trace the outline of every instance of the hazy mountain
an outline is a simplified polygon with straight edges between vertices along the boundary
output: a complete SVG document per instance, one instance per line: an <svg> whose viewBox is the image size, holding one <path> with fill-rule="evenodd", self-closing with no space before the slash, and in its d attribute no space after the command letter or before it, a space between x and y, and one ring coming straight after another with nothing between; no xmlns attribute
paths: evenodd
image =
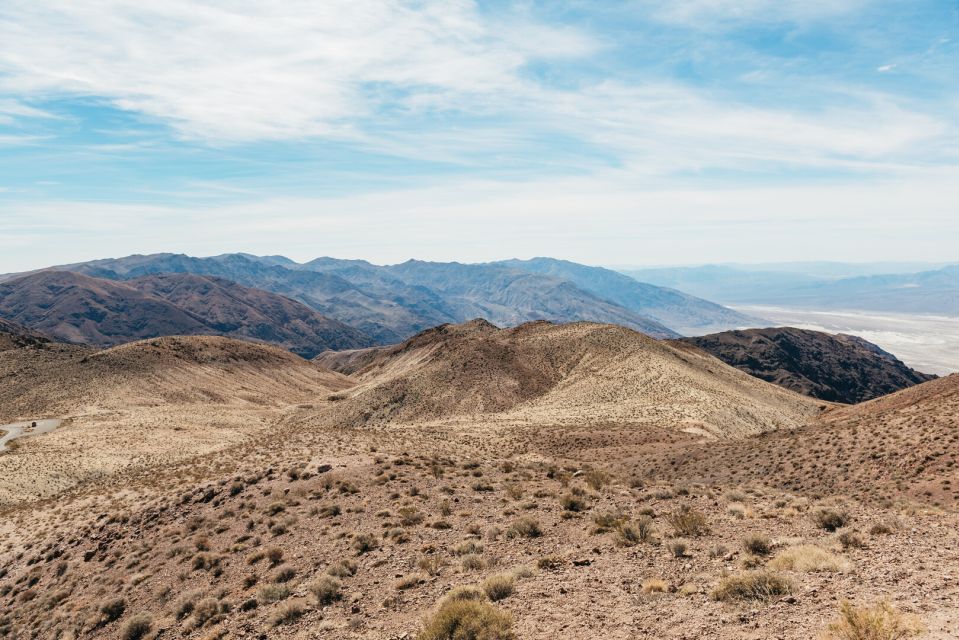
<svg viewBox="0 0 959 640"><path fill-rule="evenodd" d="M662 286L676 287L693 294L728 303L767 305L808 308L880 311L908 313L959 315L959 266L954 265L927 271L831 278L790 271L758 271L729 266L706 265L701 267L631 270L624 273L633 277Z"/></svg>
<svg viewBox="0 0 959 640"><path fill-rule="evenodd" d="M860 338L785 327L731 331L681 340L695 345L723 361L756 377L819 399L852 404L885 395L936 378L910 368L891 354Z"/></svg>
<svg viewBox="0 0 959 640"><path fill-rule="evenodd" d="M562 278L536 274L500 265L469 265L412 261L394 266L376 266L364 261L321 258L302 265L281 266L279 258L259 258L236 253L200 259L171 253L93 261L60 267L98 277L122 280L158 273L190 273L222 277L247 286L281 294L299 301L327 316L356 328L383 344L395 343L432 326L482 316L499 325L515 325L527 321L543 319L560 322L586 320L616 323L645 332L656 337L677 337L677 333L661 323L587 291Z"/></svg>
<svg viewBox="0 0 959 640"><path fill-rule="evenodd" d="M354 348L374 344L373 340L359 331L322 315L295 301L268 292L248 288L223 279L183 274L144 277L121 282L64 271L44 271L0 283L0 316L63 340L103 347L164 335L220 335L273 343L308 357L330 348Z"/></svg>
<svg viewBox="0 0 959 640"><path fill-rule="evenodd" d="M536 258L529 260L512 260L496 263L522 270L562 278L604 299L620 305L632 311L649 317L683 334L695 334L711 330L762 325L763 321L675 289L652 285L609 269L587 266L571 262L549 258Z"/></svg>

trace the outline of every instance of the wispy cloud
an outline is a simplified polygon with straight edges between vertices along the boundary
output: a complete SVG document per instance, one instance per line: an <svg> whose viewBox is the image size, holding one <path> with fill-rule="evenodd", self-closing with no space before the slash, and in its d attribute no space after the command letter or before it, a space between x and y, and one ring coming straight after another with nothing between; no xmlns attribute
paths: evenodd
<svg viewBox="0 0 959 640"><path fill-rule="evenodd" d="M381 0L288 0L280 3L174 0L154 4L124 0L53 0L46 2L11 2L0 9L0 91L30 96L92 96L108 100L117 106L165 121L189 137L234 141L322 136L352 136L355 120L376 115L385 107L467 109L477 96L507 90L521 84L520 70L532 60L583 54L594 46L588 37L570 28L515 24L488 16L469 0L426 0L410 3Z"/></svg>

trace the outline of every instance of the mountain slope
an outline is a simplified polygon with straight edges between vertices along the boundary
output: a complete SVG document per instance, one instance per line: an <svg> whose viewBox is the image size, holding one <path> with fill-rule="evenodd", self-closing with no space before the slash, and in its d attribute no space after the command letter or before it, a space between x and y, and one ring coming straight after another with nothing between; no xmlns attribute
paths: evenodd
<svg viewBox="0 0 959 640"><path fill-rule="evenodd" d="M536 258L529 260L511 260L495 263L530 272L562 278L604 299L651 318L682 333L701 333L705 330L725 329L746 326L754 326L762 321L706 300L692 296L677 290L648 284L608 269L587 266L571 262L549 258Z"/></svg>
<svg viewBox="0 0 959 640"><path fill-rule="evenodd" d="M623 327L590 323L558 325L538 321L510 329L499 329L482 320L462 325L442 326L421 334L400 345L355 352L321 354L316 362L351 375L361 382L337 406L333 418L337 424L401 423L446 420L512 424L577 425L630 424L655 426L726 438L799 425L818 413L822 404L751 377L681 343L660 342Z"/></svg>
<svg viewBox="0 0 959 640"><path fill-rule="evenodd" d="M524 322L542 320L557 322L588 321L617 324L632 328L657 338L676 337L676 332L659 322L596 296L563 278L529 273L525 271L497 265L474 265L454 263L437 263L412 260L386 268L407 283L433 289L445 297L459 321L481 316L495 324L503 326L515 326Z"/></svg>
<svg viewBox="0 0 959 640"><path fill-rule="evenodd" d="M308 356L330 348L345 348L370 345L373 341L358 331L321 315L296 302L271 293L246 288L227 281L184 274L160 276L119 282L62 271L45 271L0 283L0 316L63 340L103 347L164 335L222 335L272 342Z"/></svg>
<svg viewBox="0 0 959 640"><path fill-rule="evenodd" d="M732 331L682 340L701 348L724 362L756 377L806 395L828 401L853 404L891 393L936 378L912 369L887 352L860 338L841 334L835 335L809 330L783 327Z"/></svg>
<svg viewBox="0 0 959 640"><path fill-rule="evenodd" d="M10 349L15 349L30 346L34 346L38 347L50 342L50 338L38 332L32 330L22 325L0 318L0 351L4 351Z"/></svg>

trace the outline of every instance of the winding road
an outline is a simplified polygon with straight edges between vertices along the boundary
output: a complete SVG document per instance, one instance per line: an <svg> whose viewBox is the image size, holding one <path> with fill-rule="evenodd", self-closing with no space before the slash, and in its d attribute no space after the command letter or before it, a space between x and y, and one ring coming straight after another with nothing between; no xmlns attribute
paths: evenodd
<svg viewBox="0 0 959 640"><path fill-rule="evenodd" d="M21 437L27 437L39 435L53 431L61 424L62 420L58 419L43 419L41 420L20 422L4 425L0 425L0 430L3 434L0 438L0 452L5 451L9 442Z"/></svg>

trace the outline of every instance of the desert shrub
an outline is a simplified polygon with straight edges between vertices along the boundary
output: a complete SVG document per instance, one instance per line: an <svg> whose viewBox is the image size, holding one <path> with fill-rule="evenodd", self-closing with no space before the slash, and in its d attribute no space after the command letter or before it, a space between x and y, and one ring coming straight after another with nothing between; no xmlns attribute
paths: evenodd
<svg viewBox="0 0 959 640"><path fill-rule="evenodd" d="M643 593L664 593L668 591L668 584L663 580L656 578L652 578L644 581L641 588Z"/></svg>
<svg viewBox="0 0 959 640"><path fill-rule="evenodd" d="M879 522L871 525L869 532L872 535L888 535L893 533L896 528L895 524L888 522Z"/></svg>
<svg viewBox="0 0 959 640"><path fill-rule="evenodd" d="M833 532L842 527L846 526L850 520L850 516L846 513L824 508L815 511L810 515L816 526L830 532Z"/></svg>
<svg viewBox="0 0 959 640"><path fill-rule="evenodd" d="M375 536L367 533L361 533L354 538L353 547L359 556L376 549L379 545L379 543Z"/></svg>
<svg viewBox="0 0 959 640"><path fill-rule="evenodd" d="M308 585L307 589L316 599L320 605L327 605L339 600L342 596L342 586L339 580L331 576L322 576Z"/></svg>
<svg viewBox="0 0 959 640"><path fill-rule="evenodd" d="M722 579L719 584L710 594L713 599L720 601L747 600L767 600L777 596L790 594L792 590L792 584L787 578L765 571L748 571L743 573L735 574Z"/></svg>
<svg viewBox="0 0 959 640"><path fill-rule="evenodd" d="M443 597L443 602L456 601L482 601L486 599L486 594L482 588L474 585L462 585L453 588Z"/></svg>
<svg viewBox="0 0 959 640"><path fill-rule="evenodd" d="M687 506L683 507L667 516L666 520L673 529L675 535L691 537L697 537L706 534L709 530L708 521L704 513Z"/></svg>
<svg viewBox="0 0 959 640"><path fill-rule="evenodd" d="M126 604L123 598L117 597L102 602L99 606L99 610L102 615L105 622L111 622L121 617L125 610Z"/></svg>
<svg viewBox="0 0 959 640"><path fill-rule="evenodd" d="M837 572L844 571L849 568L849 562L843 558L832 553L818 546L806 544L790 547L780 552L769 563L769 568L776 570L807 572Z"/></svg>
<svg viewBox="0 0 959 640"><path fill-rule="evenodd" d="M565 494L560 499L560 504L566 511L573 512L580 512L585 510L589 507L587 501L582 497L571 494Z"/></svg>
<svg viewBox="0 0 959 640"><path fill-rule="evenodd" d="M424 575L419 573L415 573L409 575L403 576L394 583L394 589L401 591L411 589L418 585L423 583L426 579Z"/></svg>
<svg viewBox="0 0 959 640"><path fill-rule="evenodd" d="M506 534L508 538L522 537L531 538L542 536L542 530L537 520L528 516L522 517L514 521L508 529Z"/></svg>
<svg viewBox="0 0 959 640"><path fill-rule="evenodd" d="M473 554L482 553L484 548L482 543L471 540L468 540L457 545L453 550L453 554L458 557Z"/></svg>
<svg viewBox="0 0 959 640"><path fill-rule="evenodd" d="M847 531L842 533L838 536L838 540L844 549L856 548L857 549L865 547L865 543L862 538L858 533L851 531Z"/></svg>
<svg viewBox="0 0 959 640"><path fill-rule="evenodd" d="M282 604L271 617L271 623L275 626L292 623L301 617L305 612L305 608L302 602L295 600Z"/></svg>
<svg viewBox="0 0 959 640"><path fill-rule="evenodd" d="M260 587L257 592L258 599L265 602L277 602L286 598L290 595L290 590L288 586L280 584L268 584Z"/></svg>
<svg viewBox="0 0 959 640"><path fill-rule="evenodd" d="M539 559L537 563L538 568L545 570L557 570L565 564L565 560L563 558L556 556L546 556Z"/></svg>
<svg viewBox="0 0 959 640"><path fill-rule="evenodd" d="M174 605L174 616L179 620L188 616L193 612L200 597L200 594L196 592L188 592L180 597Z"/></svg>
<svg viewBox="0 0 959 640"><path fill-rule="evenodd" d="M195 627L200 628L212 621L221 613L221 606L219 601L214 598L205 598L197 602L193 611L193 623Z"/></svg>
<svg viewBox="0 0 959 640"><path fill-rule="evenodd" d="M417 640L515 640L516 636L512 631L513 620L511 615L487 603L473 600L449 600L444 603L432 618L425 623L424 627L417 636Z"/></svg>
<svg viewBox="0 0 959 640"><path fill-rule="evenodd" d="M266 550L266 556L272 566L276 566L280 564L284 556L284 552L281 548L277 547L272 547Z"/></svg>
<svg viewBox="0 0 959 640"><path fill-rule="evenodd" d="M523 497L524 493L523 487L518 483L512 482L504 485L504 489L509 497L514 500L518 500Z"/></svg>
<svg viewBox="0 0 959 640"><path fill-rule="evenodd" d="M124 626L121 635L122 640L140 640L146 636L150 631L153 623L152 618L148 613L138 613L128 620Z"/></svg>
<svg viewBox="0 0 959 640"><path fill-rule="evenodd" d="M475 554L469 554L461 558L461 568L466 571L475 571L484 569L487 565L486 561L479 555Z"/></svg>
<svg viewBox="0 0 959 640"><path fill-rule="evenodd" d="M417 568L425 572L431 576L437 576L440 572L448 563L445 559L437 555L421 557L417 562Z"/></svg>
<svg viewBox="0 0 959 640"><path fill-rule="evenodd" d="M583 479L589 487L596 491L601 490L604 486L610 482L610 475L603 470L592 468L588 468L583 474Z"/></svg>
<svg viewBox="0 0 959 640"><path fill-rule="evenodd" d="M678 558L685 557L688 549L688 544L685 540L679 539L668 542L667 548L673 556Z"/></svg>
<svg viewBox="0 0 959 640"><path fill-rule="evenodd" d="M345 578L355 575L357 571L357 567L356 563L348 559L343 559L329 566L326 571L328 575L339 578Z"/></svg>
<svg viewBox="0 0 959 640"><path fill-rule="evenodd" d="M281 565L273 575L273 582L278 583L286 583L293 579L296 575L296 569L289 565Z"/></svg>
<svg viewBox="0 0 959 640"><path fill-rule="evenodd" d="M626 519L618 512L607 511L594 515L593 519L595 526L592 533L598 534L613 530L619 527Z"/></svg>
<svg viewBox="0 0 959 640"><path fill-rule="evenodd" d="M742 547L748 553L759 556L764 556L769 554L772 548L772 544L769 538L761 534L753 534L748 536L743 540Z"/></svg>
<svg viewBox="0 0 959 640"><path fill-rule="evenodd" d="M504 599L512 595L515 589L515 579L513 575L509 574L498 574L489 577L481 583L481 588L489 599L494 602Z"/></svg>
<svg viewBox="0 0 959 640"><path fill-rule="evenodd" d="M850 602L846 601L840 605L840 615L839 620L829 625L823 640L899 640L913 636L920 635L923 631L922 626L916 621L908 618L887 603L881 603L873 607L860 608L854 607Z"/></svg>
<svg viewBox="0 0 959 640"><path fill-rule="evenodd" d="M400 518L400 524L404 526L412 526L420 524L423 521L424 517L422 513L414 507L401 507L398 511Z"/></svg>

